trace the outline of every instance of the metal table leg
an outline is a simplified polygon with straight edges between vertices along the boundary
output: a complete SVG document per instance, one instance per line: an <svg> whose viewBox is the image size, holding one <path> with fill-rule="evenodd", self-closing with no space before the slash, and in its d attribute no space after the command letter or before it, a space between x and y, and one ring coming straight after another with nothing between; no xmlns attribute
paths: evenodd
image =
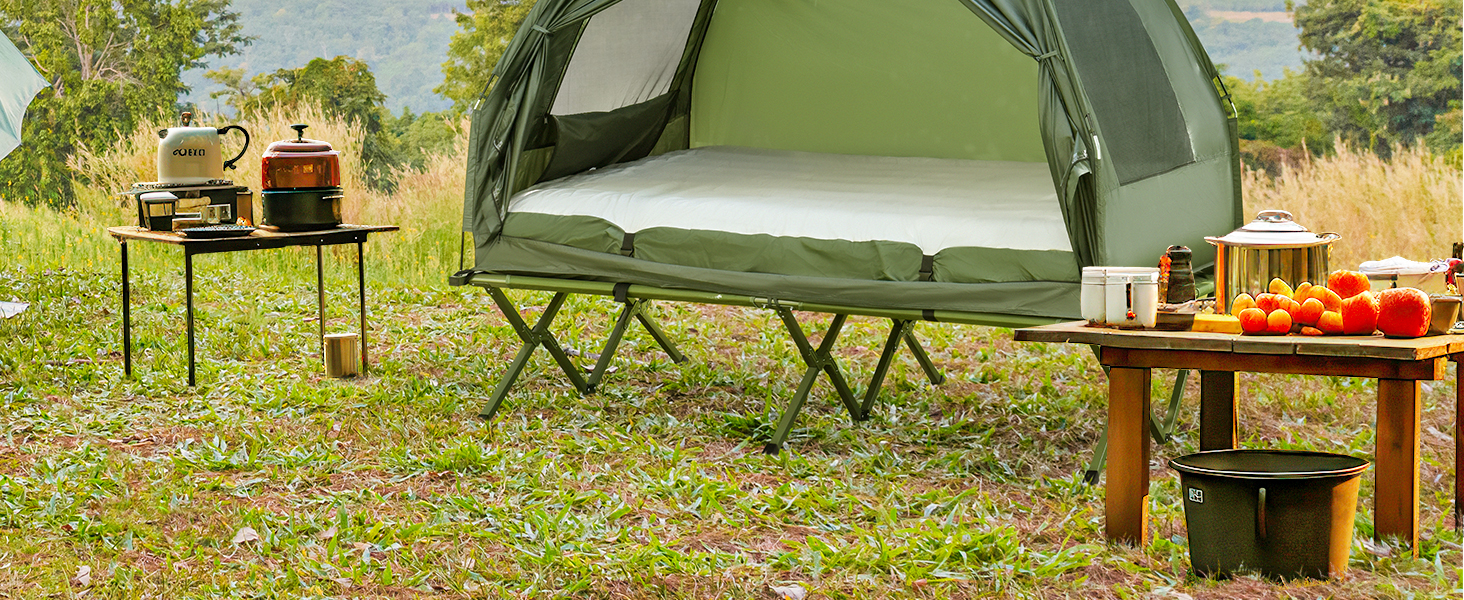
<svg viewBox="0 0 1464 600"><path fill-rule="evenodd" d="M322 246L316 245L317 284L319 317L319 331L321 352L323 357L325 353L325 299L323 279L322 252Z"/></svg>
<svg viewBox="0 0 1464 600"><path fill-rule="evenodd" d="M188 364L188 383L190 387L196 385L195 362L195 328L193 298L193 276L192 253L185 250L185 278Z"/></svg>
<svg viewBox="0 0 1464 600"><path fill-rule="evenodd" d="M361 370L363 375L368 372L367 313L366 304L366 293L364 273L364 242L357 242L358 278L360 309L360 318Z"/></svg>
<svg viewBox="0 0 1464 600"><path fill-rule="evenodd" d="M126 240L119 240L121 249L122 291L121 301L122 305L123 331L124 361L124 375L130 378L132 374L130 321L130 291L128 249Z"/></svg>

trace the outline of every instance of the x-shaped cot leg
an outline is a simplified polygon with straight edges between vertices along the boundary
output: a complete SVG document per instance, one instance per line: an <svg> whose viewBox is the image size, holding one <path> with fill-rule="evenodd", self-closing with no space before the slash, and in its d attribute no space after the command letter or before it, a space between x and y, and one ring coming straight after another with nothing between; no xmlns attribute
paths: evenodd
<svg viewBox="0 0 1464 600"><path fill-rule="evenodd" d="M497 288L488 288L492 297L509 323L524 343L504 374L488 403L479 413L482 418L491 419L535 350L541 346L548 351L568 377L578 392L585 393L588 386L585 380L578 372L576 366L548 329L567 297L567 293L555 293L534 326L530 328L519 314L517 309L503 291Z"/></svg>
<svg viewBox="0 0 1464 600"><path fill-rule="evenodd" d="M836 360L830 353L848 316L840 314L835 315L820 345L815 349L811 345L791 310L777 307L776 311L788 330L804 361L808 367L797 391L782 415L772 440L764 449L765 454L777 454L790 432L792 425L820 372L826 373L852 418L858 418L860 407L842 374Z"/></svg>
<svg viewBox="0 0 1464 600"><path fill-rule="evenodd" d="M884 380L902 341L907 345L933 385L939 385L946 380L935 366L915 336L914 329L915 321L892 319L892 328L872 377L857 418L862 421L868 419Z"/></svg>
<svg viewBox="0 0 1464 600"><path fill-rule="evenodd" d="M586 393L593 393L604 376L615 353L632 318L637 319L675 364L685 362L686 358L665 335L655 321L645 314L650 302L642 299L625 300L625 305L611 330L605 346L599 357L595 366L587 380Z"/></svg>
<svg viewBox="0 0 1464 600"><path fill-rule="evenodd" d="M1150 436L1157 444L1167 444L1171 438L1181 407L1186 379L1189 373L1188 369L1179 369L1176 374L1176 378L1171 393L1166 416L1162 422L1152 413L1148 415L1148 421ZM1095 486L1099 481L1106 462L1108 430L1106 422L1102 434L1095 445L1091 459L1083 474L1084 483ZM1104 366L1105 374L1109 369Z"/></svg>

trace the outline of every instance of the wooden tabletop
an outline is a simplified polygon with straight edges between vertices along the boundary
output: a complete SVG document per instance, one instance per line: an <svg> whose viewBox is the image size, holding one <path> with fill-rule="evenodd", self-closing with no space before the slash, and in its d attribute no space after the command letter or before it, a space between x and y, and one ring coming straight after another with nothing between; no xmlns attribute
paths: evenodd
<svg viewBox="0 0 1464 600"><path fill-rule="evenodd" d="M1122 330L1112 328L1089 326L1084 320L1044 326L1018 329L1015 333L1016 341L1079 343L1118 348L1202 351L1244 354L1302 355L1371 358L1398 360L1425 360L1464 352L1464 335L1445 335L1406 339L1387 338L1379 334L1368 336L1306 336L1294 334L1285 336L1263 336L1184 331Z"/></svg>
<svg viewBox="0 0 1464 600"><path fill-rule="evenodd" d="M233 238L220 238L206 239L186 237L179 233L173 232L154 231L137 226L124 226L112 227L107 230L110 235L118 239L133 239L172 244L208 244L245 238L262 239L278 238L280 239L317 237L324 234L344 234L395 231L399 227L387 225L360 225L344 224L334 228L319 230L287 232L258 228L248 236Z"/></svg>

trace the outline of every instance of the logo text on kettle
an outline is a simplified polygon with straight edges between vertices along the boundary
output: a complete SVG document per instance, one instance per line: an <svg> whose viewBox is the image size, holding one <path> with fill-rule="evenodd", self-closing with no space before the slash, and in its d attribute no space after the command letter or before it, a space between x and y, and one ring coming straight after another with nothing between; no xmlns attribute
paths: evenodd
<svg viewBox="0 0 1464 600"><path fill-rule="evenodd" d="M206 149L202 148L179 148L172 151L172 155L177 156L206 156Z"/></svg>

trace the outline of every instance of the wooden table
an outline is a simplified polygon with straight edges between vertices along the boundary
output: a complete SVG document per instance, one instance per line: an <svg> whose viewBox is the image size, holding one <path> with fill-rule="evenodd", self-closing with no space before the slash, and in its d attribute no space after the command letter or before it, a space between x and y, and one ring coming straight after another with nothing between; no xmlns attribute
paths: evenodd
<svg viewBox="0 0 1464 600"><path fill-rule="evenodd" d="M316 250L317 284L319 307L319 323L322 349L324 345L325 325L322 254L322 246L355 243L357 247L357 260L360 306L360 353L362 372L366 372L368 364L363 245L370 233L398 230L395 226L342 225L333 229L296 232L278 232L259 229L244 237L208 239L188 238L176 233L154 231L136 226L109 227L108 233L118 241L121 249L124 368L125 375L131 377L130 292L128 252L128 242L132 240L181 246L184 250L188 366L188 383L195 386L195 335L193 303L193 255L279 248L293 246L314 246Z"/></svg>
<svg viewBox="0 0 1464 600"><path fill-rule="evenodd" d="M1464 358L1464 335L1433 336L1415 339L1388 339L1381 336L1248 336L1193 332L1127 331L1086 326L1082 321L1016 330L1016 341L1083 343L1098 346L1101 365L1109 366L1108 451L1106 494L1106 535L1112 540L1142 544L1148 541L1147 523L1150 451L1147 423L1150 410L1150 373L1152 368L1195 369L1201 372L1200 450L1230 449L1237 446L1236 393L1238 372L1276 373L1377 378L1378 382L1374 515L1375 537L1396 536L1410 544L1416 557L1418 539L1420 382L1445 379L1447 360ZM1459 499L1464 490L1457 477L1464 444L1464 427L1456 420L1456 524L1460 518ZM1456 400L1464 408L1464 381L1456 381Z"/></svg>

